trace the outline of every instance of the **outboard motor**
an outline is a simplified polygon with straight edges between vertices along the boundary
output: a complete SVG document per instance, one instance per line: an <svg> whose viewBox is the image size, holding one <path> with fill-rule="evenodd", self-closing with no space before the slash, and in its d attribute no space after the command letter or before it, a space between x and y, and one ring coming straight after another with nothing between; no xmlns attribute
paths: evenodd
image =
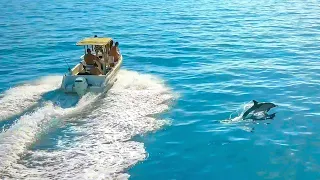
<svg viewBox="0 0 320 180"><path fill-rule="evenodd" d="M77 77L74 82L74 88L75 90L79 96L83 96L86 93L88 86L87 80L83 77Z"/></svg>

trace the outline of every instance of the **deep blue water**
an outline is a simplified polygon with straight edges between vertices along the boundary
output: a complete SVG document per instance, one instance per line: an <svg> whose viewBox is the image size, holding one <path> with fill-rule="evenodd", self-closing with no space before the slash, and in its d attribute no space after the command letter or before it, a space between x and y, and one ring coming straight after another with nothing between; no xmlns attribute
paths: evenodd
<svg viewBox="0 0 320 180"><path fill-rule="evenodd" d="M137 1L59 1L2 0L0 7L0 43L0 91L2 95L0 107L0 125L3 130L0 135L0 178L20 178L87 179L123 178L138 179L319 179L320 169L320 89L319 84L320 80L320 1L286 0L276 1L272 0L252 1L247 0L213 1L201 0L167 1L163 0ZM57 90L61 77L67 70L65 59L73 67L78 61L84 50L74 44L81 39L95 34L99 36L109 36L119 41L124 60L123 69L115 86L107 95L97 100L90 96L80 100L73 96L67 96ZM220 123L253 99L278 104L276 118L267 125L263 123L244 125L253 128L253 132L244 131L242 122L229 125Z"/></svg>

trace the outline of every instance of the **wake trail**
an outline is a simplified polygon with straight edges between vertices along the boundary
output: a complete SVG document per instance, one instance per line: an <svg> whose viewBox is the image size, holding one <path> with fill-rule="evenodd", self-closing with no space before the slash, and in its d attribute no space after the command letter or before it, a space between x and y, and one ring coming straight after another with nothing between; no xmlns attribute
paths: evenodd
<svg viewBox="0 0 320 180"><path fill-rule="evenodd" d="M48 76L30 83L21 85L16 87L14 87L6 91L1 95L2 97L0 100L0 122L22 113L27 110L33 106L37 104L43 94L56 89L59 88L61 81L61 77L59 76Z"/></svg>
<svg viewBox="0 0 320 180"><path fill-rule="evenodd" d="M90 96L90 100L95 100L89 94L80 100L76 107L64 109L60 107L54 105L50 102L47 102L43 107L39 108L33 113L26 114L20 117L12 127L6 131L0 134L0 175L6 174L6 169L10 168L14 164L18 161L20 157L26 150L26 149L40 138L42 133L45 133L47 129L51 127L51 121L55 118L62 118L69 115L75 114L80 111L92 102L87 100L86 101L82 100Z"/></svg>
<svg viewBox="0 0 320 180"><path fill-rule="evenodd" d="M8 147L1 152L10 151L12 153L0 156L0 160L6 160L6 168L2 172L7 177L20 178L53 179L127 179L131 176L125 172L127 169L147 157L147 153L142 142L133 141L132 137L157 130L165 125L170 124L169 120L159 119L157 115L167 111L170 107L171 103L176 97L160 78L145 74L141 74L132 71L120 70L117 76L118 80L110 90L105 97L98 96L95 101L89 102L90 98L79 100L87 103L86 108L81 108L81 103L71 110L63 109L54 106L50 104L32 114L22 118L18 122L22 123L22 120L32 119L38 117L36 123L16 125L16 129L12 128L6 134L12 139L7 141ZM66 123L76 123L68 130L78 134L71 145L67 145L56 149L52 151L42 150L29 150L29 148L39 137L39 132L45 131L44 124L50 124L50 119L58 117ZM26 137L14 134L26 133ZM14 142L17 137L20 141Z"/></svg>

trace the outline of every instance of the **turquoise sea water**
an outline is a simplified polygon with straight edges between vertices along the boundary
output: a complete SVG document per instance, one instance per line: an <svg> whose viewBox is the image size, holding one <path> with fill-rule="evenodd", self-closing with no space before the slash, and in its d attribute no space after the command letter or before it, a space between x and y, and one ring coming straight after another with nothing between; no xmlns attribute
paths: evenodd
<svg viewBox="0 0 320 180"><path fill-rule="evenodd" d="M1 0L0 31L0 94L0 179L195 179L319 179L320 169L320 106L320 69L320 1L286 0L276 1L272 0L252 1L247 0L213 1L201 0L167 1L163 0L137 1L60 1ZM123 69L119 72L117 82L107 95L88 94L80 100L75 96L66 95L58 90L62 76L67 70L65 60L72 66L79 62L83 49L74 45L78 40L93 35L113 37L119 43L124 59ZM237 122L227 124L223 121L235 116L253 99L260 101L273 102L280 106L274 110L277 114L274 120L257 124Z"/></svg>

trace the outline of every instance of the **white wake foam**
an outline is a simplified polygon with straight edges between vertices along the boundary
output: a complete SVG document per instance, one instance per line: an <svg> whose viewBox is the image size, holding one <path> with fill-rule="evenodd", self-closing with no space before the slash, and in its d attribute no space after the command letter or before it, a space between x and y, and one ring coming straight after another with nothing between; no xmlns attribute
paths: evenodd
<svg viewBox="0 0 320 180"><path fill-rule="evenodd" d="M29 146L37 140L38 136L50 127L50 121L54 118L63 118L63 117L80 111L93 101L95 96L89 94L84 97L87 101L80 100L77 106L73 108L63 109L59 107L55 106L49 102L45 106L38 109L34 112L30 114L26 114L20 117L20 119L9 129L7 131L0 134L0 174L4 172L4 168L5 169L13 165L20 157L20 155L24 153ZM91 101L87 100L89 95Z"/></svg>
<svg viewBox="0 0 320 180"><path fill-rule="evenodd" d="M2 121L20 113L36 104L43 94L50 91L54 90L58 88L61 82L61 77L57 76L50 76L38 80L31 83L26 84L12 88L6 91L1 95L2 97L0 100L0 121Z"/></svg>
<svg viewBox="0 0 320 180"><path fill-rule="evenodd" d="M32 114L21 117L17 124L4 134L9 138L5 141L7 145L0 144L0 153L11 151L0 157L0 161L5 160L6 168L3 169L2 173L15 178L33 178L38 179L42 178L67 179L126 179L130 176L124 171L139 161L143 160L146 156L143 143L132 141L131 138L136 135L145 133L158 129L169 121L156 119L154 115L166 111L174 97L170 89L167 88L161 80L149 75L141 74L130 71L121 70L118 75L118 80L105 98L96 100L91 103L93 112L80 114L83 110L79 110L79 105L71 109L63 109L48 105ZM50 152L44 150L28 151L28 146L35 142L39 133L44 129L42 124L48 124L51 118L59 116L65 123L74 122L82 122L77 125L73 126L72 130L80 133L71 146L66 146ZM22 153L27 153L28 158L21 157ZM28 121L33 120L33 123L21 123L24 121ZM72 112L75 116L69 116Z"/></svg>

